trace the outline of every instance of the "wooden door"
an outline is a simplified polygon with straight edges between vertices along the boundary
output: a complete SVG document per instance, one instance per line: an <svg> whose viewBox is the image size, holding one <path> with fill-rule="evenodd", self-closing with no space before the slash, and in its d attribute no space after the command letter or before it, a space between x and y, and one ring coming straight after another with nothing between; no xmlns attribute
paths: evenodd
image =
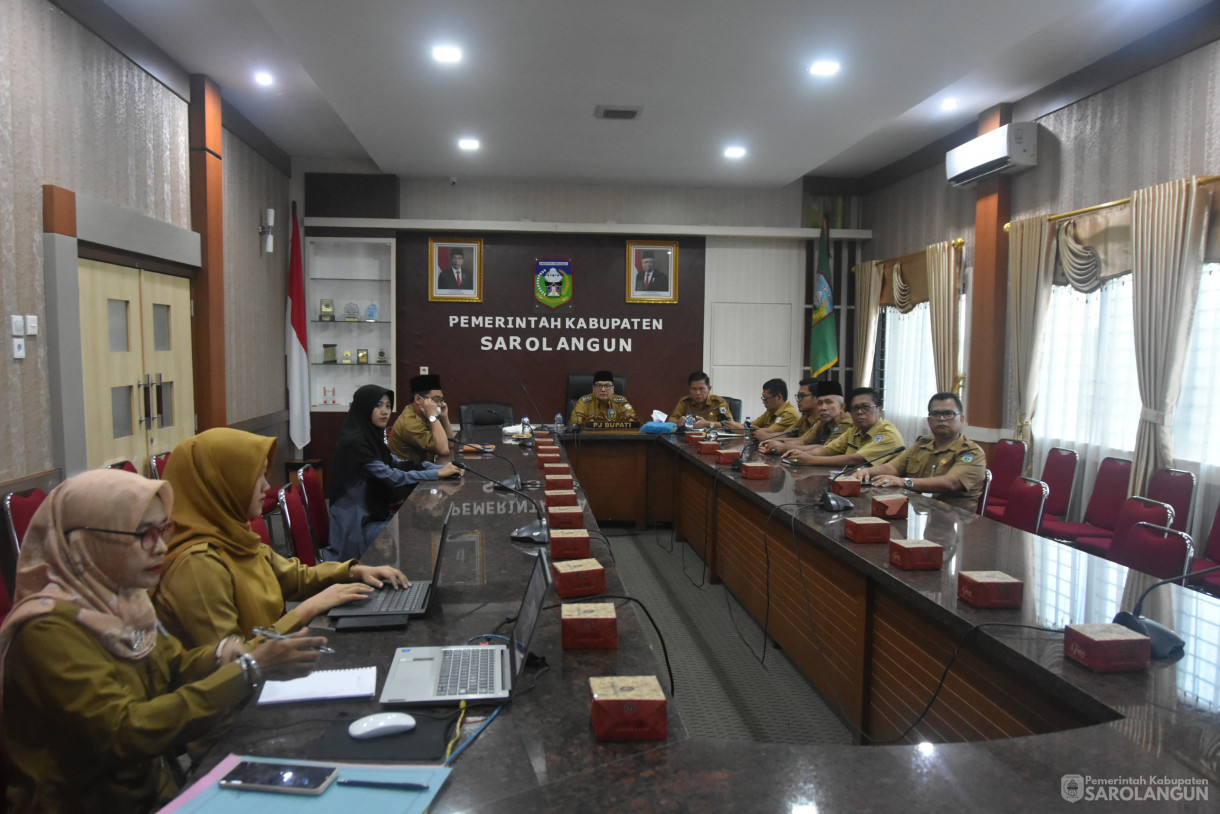
<svg viewBox="0 0 1220 814"><path fill-rule="evenodd" d="M146 461L153 455L172 450L177 443L195 433L190 303L190 284L189 279L145 271L140 271L141 287L144 373L148 376L150 417L144 424L147 436Z"/></svg>

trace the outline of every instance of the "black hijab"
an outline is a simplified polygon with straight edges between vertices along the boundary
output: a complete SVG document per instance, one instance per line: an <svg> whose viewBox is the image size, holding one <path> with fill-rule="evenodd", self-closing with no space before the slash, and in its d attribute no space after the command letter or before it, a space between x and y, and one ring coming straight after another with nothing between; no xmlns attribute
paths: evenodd
<svg viewBox="0 0 1220 814"><path fill-rule="evenodd" d="M384 430L375 426L371 419L372 411L384 396L389 395L392 410L394 398L394 392L376 384L368 384L357 389L339 431L328 477L328 496L332 502L347 492L351 487L367 478L364 466L376 460L393 467L390 450L385 442ZM380 520L388 518L393 495L392 489L376 479L366 479L366 502L371 519Z"/></svg>

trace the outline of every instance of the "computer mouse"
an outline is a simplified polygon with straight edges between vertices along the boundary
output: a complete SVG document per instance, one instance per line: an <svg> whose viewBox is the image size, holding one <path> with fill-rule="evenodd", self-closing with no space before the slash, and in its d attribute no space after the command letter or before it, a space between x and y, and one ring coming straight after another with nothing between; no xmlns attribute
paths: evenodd
<svg viewBox="0 0 1220 814"><path fill-rule="evenodd" d="M383 712L369 715L356 720L349 725L348 732L351 737L357 739L364 739L375 738L412 730L417 725L415 720L410 714L395 712Z"/></svg>

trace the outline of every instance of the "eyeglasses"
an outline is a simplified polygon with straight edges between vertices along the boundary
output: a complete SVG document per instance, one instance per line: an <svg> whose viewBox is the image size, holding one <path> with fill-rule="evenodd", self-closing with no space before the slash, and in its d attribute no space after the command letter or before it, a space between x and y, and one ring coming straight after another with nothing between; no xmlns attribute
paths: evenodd
<svg viewBox="0 0 1220 814"><path fill-rule="evenodd" d="M151 552L155 547L158 541L171 539L176 529L176 523L170 520L160 526L152 526L139 531L129 531L106 529L91 527L76 527L65 530L64 535L77 531L88 531L96 533L121 535L138 539L144 551Z"/></svg>
<svg viewBox="0 0 1220 814"><path fill-rule="evenodd" d="M931 419L939 419L950 420L962 414L953 410L940 410L938 411L929 411L928 416Z"/></svg>
<svg viewBox="0 0 1220 814"><path fill-rule="evenodd" d="M780 398L779 394L773 394L769 395L763 395L760 400L764 404L771 400L775 399Z"/></svg>
<svg viewBox="0 0 1220 814"><path fill-rule="evenodd" d="M878 408L878 405L870 403L865 403L863 404L854 404L850 406L849 411L853 413L867 413Z"/></svg>
<svg viewBox="0 0 1220 814"><path fill-rule="evenodd" d="M613 382L595 382L593 385L594 389L606 389L611 388L614 386Z"/></svg>
<svg viewBox="0 0 1220 814"><path fill-rule="evenodd" d="M798 401L812 396L812 394L807 393L803 393L798 391L795 395L795 397Z"/></svg>

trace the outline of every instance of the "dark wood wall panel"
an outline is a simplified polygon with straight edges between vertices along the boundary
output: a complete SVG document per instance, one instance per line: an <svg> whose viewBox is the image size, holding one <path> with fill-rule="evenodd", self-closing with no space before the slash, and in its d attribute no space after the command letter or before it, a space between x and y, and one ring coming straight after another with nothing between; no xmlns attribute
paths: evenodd
<svg viewBox="0 0 1220 814"><path fill-rule="evenodd" d="M577 478L583 486L588 497L590 510L599 523L629 522L642 529L645 525L648 485L647 468L648 442L618 442L584 444L577 442L567 447L568 459Z"/></svg>
<svg viewBox="0 0 1220 814"><path fill-rule="evenodd" d="M709 475L694 468L680 463L677 476L678 480L676 514L674 522L677 539L686 541L708 564L713 566L714 574L714 552L709 551L712 479Z"/></svg>

